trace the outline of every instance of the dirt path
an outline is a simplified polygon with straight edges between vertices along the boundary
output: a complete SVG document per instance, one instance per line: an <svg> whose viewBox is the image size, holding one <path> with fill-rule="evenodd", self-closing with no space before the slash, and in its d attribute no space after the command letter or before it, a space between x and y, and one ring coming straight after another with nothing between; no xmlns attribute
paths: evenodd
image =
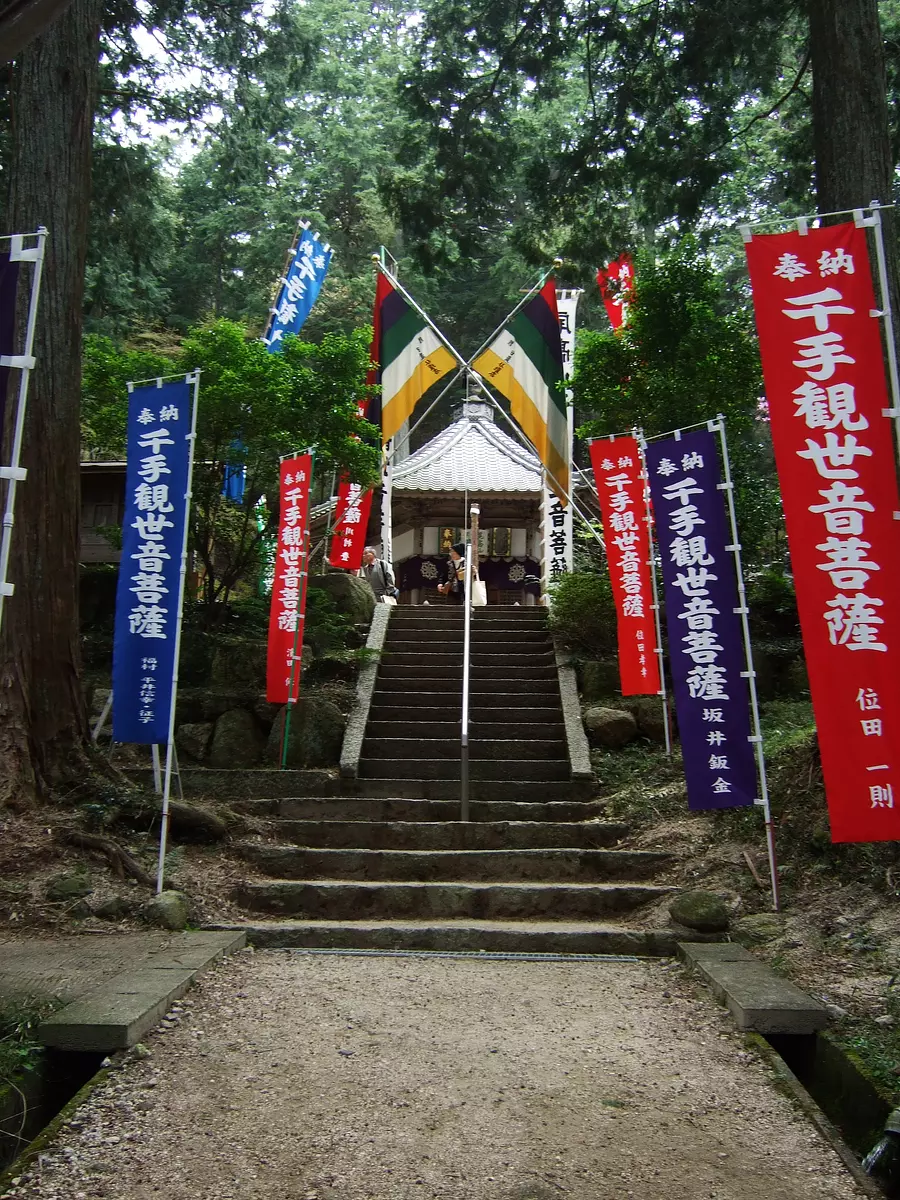
<svg viewBox="0 0 900 1200"><path fill-rule="evenodd" d="M306 956L276 952L245 953L206 976L184 1002L180 1015L149 1040L150 1056L131 1059L74 1117L39 1165L3 1196L49 1200L324 1200L850 1200L861 1195L833 1152L773 1085L766 1068L743 1048L726 1015L672 965L641 962L566 963Z"/></svg>

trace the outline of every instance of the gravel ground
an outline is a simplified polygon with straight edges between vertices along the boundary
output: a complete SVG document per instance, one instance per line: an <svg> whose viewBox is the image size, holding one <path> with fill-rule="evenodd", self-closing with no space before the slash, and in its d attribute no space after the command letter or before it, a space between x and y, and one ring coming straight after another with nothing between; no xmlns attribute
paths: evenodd
<svg viewBox="0 0 900 1200"><path fill-rule="evenodd" d="M147 1042L76 1112L35 1168L20 1178L0 1200L426 1200L824 1200L850 1200L861 1195L833 1152L776 1088L766 1067L744 1047L726 1015L672 963L531 963L510 961L307 956L248 950L206 975Z"/></svg>

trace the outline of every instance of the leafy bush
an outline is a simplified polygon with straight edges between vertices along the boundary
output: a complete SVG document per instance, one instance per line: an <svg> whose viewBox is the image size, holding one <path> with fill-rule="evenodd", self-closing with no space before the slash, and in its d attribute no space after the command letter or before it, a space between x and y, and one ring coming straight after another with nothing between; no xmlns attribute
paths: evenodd
<svg viewBox="0 0 900 1200"><path fill-rule="evenodd" d="M754 635L769 638L799 637L799 619L793 580L779 568L768 567L749 576L747 583L747 595L750 611L751 628Z"/></svg>
<svg viewBox="0 0 900 1200"><path fill-rule="evenodd" d="M581 650L593 657L600 657L616 652L616 615L609 575L605 572L573 572L562 577L551 589L550 628L574 649Z"/></svg>

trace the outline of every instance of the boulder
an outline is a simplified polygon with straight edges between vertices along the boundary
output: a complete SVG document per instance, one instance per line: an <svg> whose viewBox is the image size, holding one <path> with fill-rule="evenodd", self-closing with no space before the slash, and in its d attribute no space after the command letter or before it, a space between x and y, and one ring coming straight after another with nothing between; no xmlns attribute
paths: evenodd
<svg viewBox="0 0 900 1200"><path fill-rule="evenodd" d="M656 697L645 696L625 699L621 702L622 710L630 712L636 721L639 733L649 740L665 745L665 721L661 699Z"/></svg>
<svg viewBox="0 0 900 1200"><path fill-rule="evenodd" d="M713 893L698 890L682 892L669 906L669 913L673 921L682 926L705 933L725 932L728 928L730 917L728 907L722 899Z"/></svg>
<svg viewBox="0 0 900 1200"><path fill-rule="evenodd" d="M329 699L314 693L302 694L293 708L289 729L287 765L291 767L331 767L339 764L346 720L339 708ZM281 763L281 748L286 708L282 708L271 729L266 752L269 761L277 765Z"/></svg>
<svg viewBox="0 0 900 1200"><path fill-rule="evenodd" d="M55 901L74 901L86 897L94 890L88 876L79 872L68 872L51 877L47 882L45 894L48 900Z"/></svg>
<svg viewBox="0 0 900 1200"><path fill-rule="evenodd" d="M252 712L236 708L223 713L215 724L209 756L209 765L218 769L240 769L256 766L265 747L265 736Z"/></svg>
<svg viewBox="0 0 900 1200"><path fill-rule="evenodd" d="M178 751L194 761L200 762L207 758L214 727L212 722L185 723L177 728L175 741Z"/></svg>
<svg viewBox="0 0 900 1200"><path fill-rule="evenodd" d="M177 720L178 724L213 722L230 710L240 708L253 710L260 688L222 688L198 687L196 688L179 688L177 703Z"/></svg>
<svg viewBox="0 0 900 1200"><path fill-rule="evenodd" d="M590 703L605 698L619 697L620 677L617 662L613 660L595 660L581 663L577 669L578 682L584 703Z"/></svg>
<svg viewBox="0 0 900 1200"><path fill-rule="evenodd" d="M589 740L592 746L613 749L619 748L636 738L638 731L637 721L631 713L623 710L600 707L592 707L587 709L584 715L584 724L587 731Z"/></svg>
<svg viewBox="0 0 900 1200"><path fill-rule="evenodd" d="M773 912L764 912L744 916L738 919L733 925L732 934L735 940L746 947L760 945L778 938L784 934L784 920L781 915Z"/></svg>
<svg viewBox="0 0 900 1200"><path fill-rule="evenodd" d="M375 597L369 585L359 577L343 572L330 572L310 579L310 586L325 591L330 597L340 612L350 617L354 624L370 625L375 605Z"/></svg>
<svg viewBox="0 0 900 1200"><path fill-rule="evenodd" d="M266 680L267 646L264 641L245 641L218 646L213 655L211 671L211 683L216 686L226 687L230 689L246 687L255 689L264 685Z"/></svg>
<svg viewBox="0 0 900 1200"><path fill-rule="evenodd" d="M132 905L128 900L118 895L114 895L93 909L93 915L104 920L117 921L127 916L131 910Z"/></svg>
<svg viewBox="0 0 900 1200"><path fill-rule="evenodd" d="M184 894L176 891L163 891L144 906L143 913L146 920L150 923L172 931L184 930L188 924L189 916L189 906L187 898Z"/></svg>

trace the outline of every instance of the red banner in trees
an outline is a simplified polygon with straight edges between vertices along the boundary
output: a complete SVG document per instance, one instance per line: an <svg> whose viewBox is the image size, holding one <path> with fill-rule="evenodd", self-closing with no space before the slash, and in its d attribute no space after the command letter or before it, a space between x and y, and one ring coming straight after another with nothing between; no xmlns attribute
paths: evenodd
<svg viewBox="0 0 900 1200"><path fill-rule="evenodd" d="M351 482L345 477L341 481L338 495L333 534L328 558L329 566L357 572L361 566L373 494L371 489L364 492L361 485Z"/></svg>
<svg viewBox="0 0 900 1200"><path fill-rule="evenodd" d="M888 404L880 331L864 229L848 223L754 238L746 245L773 438L834 842L900 839L900 527L894 516L899 506L891 424L882 413Z"/></svg>
<svg viewBox="0 0 900 1200"><path fill-rule="evenodd" d="M270 615L267 662L267 700L271 703L285 703L298 697L300 686L309 540L309 499L313 457L307 453L282 461L280 468L280 518Z"/></svg>
<svg viewBox="0 0 900 1200"><path fill-rule="evenodd" d="M607 556L617 616L618 651L622 695L657 694L661 690L660 673L649 564L649 537L645 517L643 465L638 445L634 437L619 437L614 439L594 440L589 447L603 521Z"/></svg>
<svg viewBox="0 0 900 1200"><path fill-rule="evenodd" d="M597 281L608 317L614 331L618 331L626 321L634 287L634 263L629 253L623 253L617 259L597 271Z"/></svg>

